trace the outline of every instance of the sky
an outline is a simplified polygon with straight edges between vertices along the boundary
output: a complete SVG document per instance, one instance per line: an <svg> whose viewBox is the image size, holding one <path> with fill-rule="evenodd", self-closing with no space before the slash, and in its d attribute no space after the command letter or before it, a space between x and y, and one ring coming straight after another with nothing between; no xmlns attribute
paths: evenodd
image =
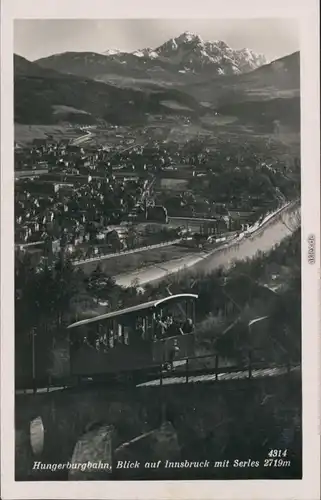
<svg viewBox="0 0 321 500"><path fill-rule="evenodd" d="M71 51L82 51L103 52L109 49L118 49L128 52L147 47L155 48L169 39L177 36L186 31L198 34L206 41L223 40L233 49L248 48L258 53L263 53L270 61L299 50L299 35L298 24L295 19L266 19L240 19L236 20L228 19L221 20L217 19L186 19L182 20L168 19L124 19L92 20L76 19L72 20L52 19L48 20L34 19L15 20L14 27L14 52L32 61L56 53Z"/></svg>

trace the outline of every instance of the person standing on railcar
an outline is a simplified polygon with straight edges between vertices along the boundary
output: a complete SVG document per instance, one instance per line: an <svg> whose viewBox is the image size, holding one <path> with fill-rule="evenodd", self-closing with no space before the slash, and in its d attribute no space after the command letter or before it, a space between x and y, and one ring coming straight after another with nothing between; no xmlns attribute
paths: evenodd
<svg viewBox="0 0 321 500"><path fill-rule="evenodd" d="M174 367L174 361L180 349L177 339L174 339L173 345L171 349L169 351L168 356L169 366L172 371Z"/></svg>

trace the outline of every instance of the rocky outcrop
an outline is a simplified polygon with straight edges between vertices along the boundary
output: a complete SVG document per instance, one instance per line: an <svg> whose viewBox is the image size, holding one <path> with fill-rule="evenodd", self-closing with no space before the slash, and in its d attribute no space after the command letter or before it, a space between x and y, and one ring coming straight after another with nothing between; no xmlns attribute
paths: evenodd
<svg viewBox="0 0 321 500"><path fill-rule="evenodd" d="M122 444L114 451L114 474L116 478L121 478L128 479L133 478L137 479L149 477L149 473L154 478L162 474L166 460L173 461L180 459L180 448L176 430L170 422L165 422L158 428L138 436L130 441Z"/></svg>
<svg viewBox="0 0 321 500"><path fill-rule="evenodd" d="M106 480L110 479L112 470L112 457L113 453L112 446L113 426L105 425L98 428L92 429L81 437L78 441L76 445L72 456L70 469L68 473L68 479L77 481L82 480Z"/></svg>

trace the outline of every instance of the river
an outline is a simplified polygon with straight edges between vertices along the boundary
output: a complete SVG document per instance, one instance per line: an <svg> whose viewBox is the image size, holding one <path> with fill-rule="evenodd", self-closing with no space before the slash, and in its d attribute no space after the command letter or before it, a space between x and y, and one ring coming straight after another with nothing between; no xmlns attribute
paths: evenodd
<svg viewBox="0 0 321 500"><path fill-rule="evenodd" d="M128 273L120 274L115 276L116 282L119 286L127 287L131 286L135 281L140 286L153 282L157 282L167 276L178 272L188 268L192 268L204 272L209 272L222 266L227 268L232 264L234 260L241 260L254 257L260 251L267 252L277 245L286 237L290 235L297 226L298 216L300 208L297 202L287 207L261 227L249 236L208 253L204 252L194 254L157 265L152 265L142 269Z"/></svg>

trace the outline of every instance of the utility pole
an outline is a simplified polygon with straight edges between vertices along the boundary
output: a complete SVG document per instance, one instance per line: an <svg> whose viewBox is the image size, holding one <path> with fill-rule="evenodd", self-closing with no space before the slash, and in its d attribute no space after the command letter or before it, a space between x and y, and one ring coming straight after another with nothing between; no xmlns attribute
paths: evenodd
<svg viewBox="0 0 321 500"><path fill-rule="evenodd" d="M35 394L36 390L36 362L35 343L35 337L36 335L35 330L33 327L31 332L32 350L32 381L33 391Z"/></svg>

